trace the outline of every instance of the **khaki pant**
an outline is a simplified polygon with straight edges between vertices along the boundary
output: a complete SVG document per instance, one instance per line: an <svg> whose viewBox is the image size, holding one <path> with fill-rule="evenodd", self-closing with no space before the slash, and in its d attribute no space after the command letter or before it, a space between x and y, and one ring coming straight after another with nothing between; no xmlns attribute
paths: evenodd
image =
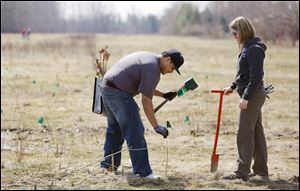
<svg viewBox="0 0 300 191"><path fill-rule="evenodd" d="M261 109L264 103L266 98L266 94L263 86L255 91L252 97L248 102L247 109L241 110L239 118L239 127L237 135L237 144L239 157L237 161L237 169L234 173L247 176L250 172L250 168L252 159L253 156L254 162L252 168L254 173L263 176L268 176L267 155L267 147L262 122L262 118Z"/></svg>

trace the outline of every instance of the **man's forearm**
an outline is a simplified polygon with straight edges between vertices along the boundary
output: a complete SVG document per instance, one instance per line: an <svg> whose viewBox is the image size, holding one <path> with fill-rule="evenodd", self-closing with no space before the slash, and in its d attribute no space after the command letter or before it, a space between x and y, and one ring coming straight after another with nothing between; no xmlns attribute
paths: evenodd
<svg viewBox="0 0 300 191"><path fill-rule="evenodd" d="M159 97L163 97L164 93L158 90L155 90L154 95Z"/></svg>
<svg viewBox="0 0 300 191"><path fill-rule="evenodd" d="M149 121L153 128L156 127L157 127L158 124L155 116L154 113L152 100L149 98L143 95L142 98L142 102L144 111Z"/></svg>

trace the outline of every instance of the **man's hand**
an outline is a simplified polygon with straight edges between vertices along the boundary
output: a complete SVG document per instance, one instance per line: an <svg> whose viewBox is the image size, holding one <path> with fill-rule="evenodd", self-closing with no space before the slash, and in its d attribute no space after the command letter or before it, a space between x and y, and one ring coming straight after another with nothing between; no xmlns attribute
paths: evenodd
<svg viewBox="0 0 300 191"><path fill-rule="evenodd" d="M177 92L168 92L164 94L163 97L169 101L173 100L177 95Z"/></svg>
<svg viewBox="0 0 300 191"><path fill-rule="evenodd" d="M156 132L160 134L165 138L167 138L168 134L168 131L166 127L158 125L158 126L154 128Z"/></svg>

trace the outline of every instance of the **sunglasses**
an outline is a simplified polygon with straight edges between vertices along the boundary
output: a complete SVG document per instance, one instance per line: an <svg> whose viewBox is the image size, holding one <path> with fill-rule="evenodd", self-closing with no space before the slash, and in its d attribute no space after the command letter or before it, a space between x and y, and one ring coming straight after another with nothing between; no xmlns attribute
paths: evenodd
<svg viewBox="0 0 300 191"><path fill-rule="evenodd" d="M233 31L232 34L234 36L238 35L237 34L237 31Z"/></svg>

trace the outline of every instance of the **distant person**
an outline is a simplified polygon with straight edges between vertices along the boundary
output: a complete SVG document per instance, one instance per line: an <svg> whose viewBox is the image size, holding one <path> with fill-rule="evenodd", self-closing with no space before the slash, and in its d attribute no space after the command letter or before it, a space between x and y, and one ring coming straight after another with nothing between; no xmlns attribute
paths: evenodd
<svg viewBox="0 0 300 191"><path fill-rule="evenodd" d="M103 88L103 101L107 116L107 120L108 126L106 132L106 138L104 146L104 155L105 159L101 162L101 167L110 171L115 171L120 166L121 160L121 153L114 154L113 160L110 155L120 151L125 140L128 146L133 169L133 173L149 179L154 179L158 178L152 171L149 161L147 145L144 136L145 129L140 116L140 110L133 97L141 92L142 96L142 103L144 111L151 125L156 132L165 138L169 135L167 128L158 124L157 120L154 114L152 99L153 95L165 98L171 101L177 95L176 91L172 92L164 93L156 89L159 82L161 74L172 73L175 69L180 75L179 68L185 61L181 53L175 49L169 49L158 55L150 52L135 52L128 55L119 60L104 76L101 87Z"/></svg>
<svg viewBox="0 0 300 191"><path fill-rule="evenodd" d="M23 39L25 39L27 34L27 28L26 27L22 27L21 30L21 34Z"/></svg>
<svg viewBox="0 0 300 191"><path fill-rule="evenodd" d="M267 48L265 44L261 42L260 38L255 36L255 30L250 20L244 17L238 17L230 23L230 28L235 39L236 39L241 51L238 57L237 73L234 81L230 87L224 88L225 92L225 95L230 95L236 88L240 98L239 104L240 112L238 125L237 140L238 153L237 168L234 174L223 177L223 179L241 179L244 181L248 181L250 176L257 175L261 177L265 180L268 180L269 173L267 163L267 148L263 125L262 122L262 116L261 109L264 104L266 98L266 94L263 80L264 72L263 68L264 64L265 52ZM250 169L252 158L253 156L254 162L252 168L254 173L250 175Z"/></svg>

